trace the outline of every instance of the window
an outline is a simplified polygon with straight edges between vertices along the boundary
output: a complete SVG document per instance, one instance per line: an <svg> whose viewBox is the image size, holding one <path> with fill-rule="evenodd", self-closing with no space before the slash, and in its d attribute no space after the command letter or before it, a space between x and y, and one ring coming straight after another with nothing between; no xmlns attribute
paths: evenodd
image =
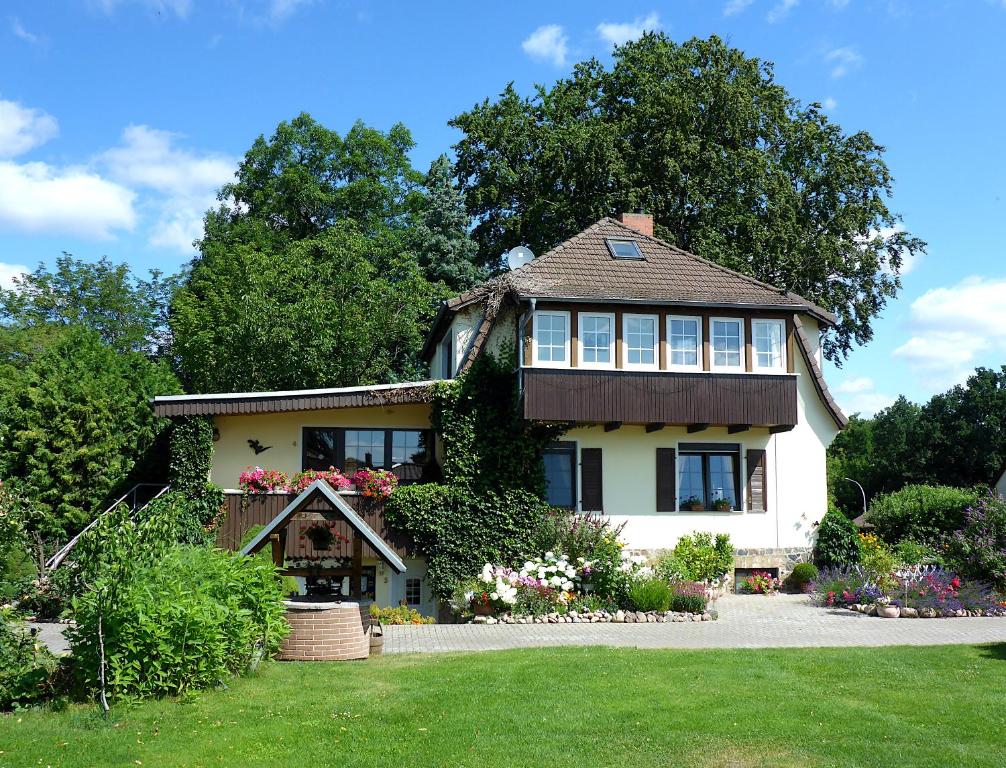
<svg viewBox="0 0 1006 768"><path fill-rule="evenodd" d="M421 430L357 429L304 427L302 465L303 469L326 470L330 467L340 468L344 474L349 475L363 468L389 468L404 484L420 481L433 459L429 433Z"/></svg>
<svg viewBox="0 0 1006 768"><path fill-rule="evenodd" d="M740 466L740 449L737 444L683 444L679 445L678 468L679 509L688 510L697 499L705 510L713 510L717 502L728 502L731 508L740 509L742 501L738 495Z"/></svg>
<svg viewBox="0 0 1006 768"><path fill-rule="evenodd" d="M641 315L625 314L623 318L623 337L625 348L624 365L628 368L656 368L658 361L657 345L658 341L658 317L653 315Z"/></svg>
<svg viewBox="0 0 1006 768"><path fill-rule="evenodd" d="M568 508L572 509L576 507L576 442L560 442L553 444L543 452L544 469L546 484L546 501L552 506Z"/></svg>
<svg viewBox="0 0 1006 768"><path fill-rule="evenodd" d="M579 313L579 332L580 358L579 363L584 367L614 367L614 314L597 314Z"/></svg>
<svg viewBox="0 0 1006 768"><path fill-rule="evenodd" d="M710 331L712 351L711 368L716 369L743 369L744 365L743 349L744 345L743 322L739 319L712 318L710 322Z"/></svg>
<svg viewBox="0 0 1006 768"><path fill-rule="evenodd" d="M752 340L754 360L753 359L754 368L760 370L784 370L786 365L784 341L785 335L783 320L753 320L752 325Z"/></svg>
<svg viewBox="0 0 1006 768"><path fill-rule="evenodd" d="M405 598L407 605L414 606L421 603L421 578L412 577L405 580Z"/></svg>
<svg viewBox="0 0 1006 768"><path fill-rule="evenodd" d="M568 365L569 357L569 314L565 312L536 312L534 316L533 341L534 353L533 358L536 364L551 367L564 367Z"/></svg>
<svg viewBox="0 0 1006 768"><path fill-rule="evenodd" d="M454 375L454 356L453 333L449 329L440 345L440 379L451 379Z"/></svg>
<svg viewBox="0 0 1006 768"><path fill-rule="evenodd" d="M639 249L636 241L631 239L609 239L605 240L613 258L622 259L631 259L642 260L644 257Z"/></svg>
<svg viewBox="0 0 1006 768"><path fill-rule="evenodd" d="M702 323L700 317L669 316L667 320L668 328L669 368L692 368L702 370Z"/></svg>

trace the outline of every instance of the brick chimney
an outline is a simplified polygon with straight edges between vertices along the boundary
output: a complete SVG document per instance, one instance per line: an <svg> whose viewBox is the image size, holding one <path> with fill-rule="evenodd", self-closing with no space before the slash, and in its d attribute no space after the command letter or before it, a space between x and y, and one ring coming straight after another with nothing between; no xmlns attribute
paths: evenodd
<svg viewBox="0 0 1006 768"><path fill-rule="evenodd" d="M647 236L653 237L653 219L652 215L640 211L631 213L625 212L618 215L617 220L626 226L631 228Z"/></svg>

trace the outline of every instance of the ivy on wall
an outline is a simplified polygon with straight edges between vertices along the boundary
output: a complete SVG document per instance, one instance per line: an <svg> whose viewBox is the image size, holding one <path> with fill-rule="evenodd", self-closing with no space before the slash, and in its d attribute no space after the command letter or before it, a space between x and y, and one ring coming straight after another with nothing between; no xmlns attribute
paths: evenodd
<svg viewBox="0 0 1006 768"><path fill-rule="evenodd" d="M193 416L174 419L170 437L169 482L172 490L150 505L153 511L167 510L177 523L181 543L211 544L222 520L225 500L223 490L209 482L213 451L213 423L210 417Z"/></svg>
<svg viewBox="0 0 1006 768"><path fill-rule="evenodd" d="M427 558L427 575L433 594L446 601L458 581L475 576L485 563L515 564L537 554L547 507L543 499L545 487L541 450L562 435L570 426L524 420L521 414L513 361L486 355L479 356L467 373L455 380L439 382L434 391L431 422L442 442L441 459L444 482L409 486L397 490L386 503L385 518L389 526L410 538L416 550Z"/></svg>

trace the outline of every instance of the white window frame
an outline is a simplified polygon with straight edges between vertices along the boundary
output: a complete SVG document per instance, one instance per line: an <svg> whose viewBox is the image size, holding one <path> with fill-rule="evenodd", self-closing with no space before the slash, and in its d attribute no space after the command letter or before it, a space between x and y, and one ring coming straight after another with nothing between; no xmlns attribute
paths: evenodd
<svg viewBox="0 0 1006 768"><path fill-rule="evenodd" d="M704 371L703 360L703 324L701 316L668 314L666 318L665 338L667 345L667 369L673 371ZM673 320L692 320L696 322L697 328L697 336L696 363L692 365L673 364L672 360L673 356L671 325Z"/></svg>
<svg viewBox="0 0 1006 768"><path fill-rule="evenodd" d="M745 361L746 350L745 327L745 323L743 318L733 317L710 317L710 370L725 372L743 372L746 370ZM731 365L725 366L720 366L716 365L715 358L716 358L714 325L717 322L733 322L738 324L739 328L739 364L735 366Z"/></svg>
<svg viewBox="0 0 1006 768"><path fill-rule="evenodd" d="M787 349L786 326L785 320L773 318L771 319L761 318L752 320L752 336L751 343L752 367L753 371L774 372L786 372L788 363L787 356ZM774 325L780 328L780 363L776 366L760 366L759 361L759 354L755 345L757 336L756 329L760 325Z"/></svg>
<svg viewBox="0 0 1006 768"><path fill-rule="evenodd" d="M453 379L456 374L456 361L453 325L447 330L439 345L438 366L439 367L438 374L439 378L446 380ZM444 376L445 362L449 372L447 376ZM447 351L449 358L445 361L444 357Z"/></svg>
<svg viewBox="0 0 1006 768"><path fill-rule="evenodd" d="M659 370L659 365L660 340L659 314L624 313L622 317L622 356L623 368L635 370ZM629 319L640 319L651 320L653 324L653 363L629 363L628 323ZM701 346L700 348L700 362L701 360Z"/></svg>
<svg viewBox="0 0 1006 768"><path fill-rule="evenodd" d="M571 366L570 354L571 350L570 330L570 312L558 310L536 310L533 317L532 326L532 367L551 368L567 368ZM564 348L565 361L540 361L538 354L539 320L542 315L559 316L564 316L566 330Z"/></svg>
<svg viewBox="0 0 1006 768"><path fill-rule="evenodd" d="M616 369L616 354L615 347L617 334L615 314L602 312L578 312L577 346L578 358L578 363L577 367L591 369ZM608 319L610 332L608 348L609 354L609 363L585 362L583 338L584 332L584 320L588 317L602 317Z"/></svg>

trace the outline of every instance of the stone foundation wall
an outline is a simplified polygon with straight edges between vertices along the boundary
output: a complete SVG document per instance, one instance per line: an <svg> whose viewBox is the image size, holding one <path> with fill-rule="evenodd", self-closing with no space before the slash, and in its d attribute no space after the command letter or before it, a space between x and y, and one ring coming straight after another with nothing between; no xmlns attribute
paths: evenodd
<svg viewBox="0 0 1006 768"><path fill-rule="evenodd" d="M295 661L364 659L368 657L370 641L366 630L369 626L369 614L361 614L362 606L355 602L334 603L315 603L286 601L286 618L292 629L276 658Z"/></svg>
<svg viewBox="0 0 1006 768"><path fill-rule="evenodd" d="M774 548L746 549L740 548L735 550L734 563L734 569L749 569L774 568L778 569L779 578L784 579L789 575L797 563L811 561L812 547L795 547L793 548Z"/></svg>

